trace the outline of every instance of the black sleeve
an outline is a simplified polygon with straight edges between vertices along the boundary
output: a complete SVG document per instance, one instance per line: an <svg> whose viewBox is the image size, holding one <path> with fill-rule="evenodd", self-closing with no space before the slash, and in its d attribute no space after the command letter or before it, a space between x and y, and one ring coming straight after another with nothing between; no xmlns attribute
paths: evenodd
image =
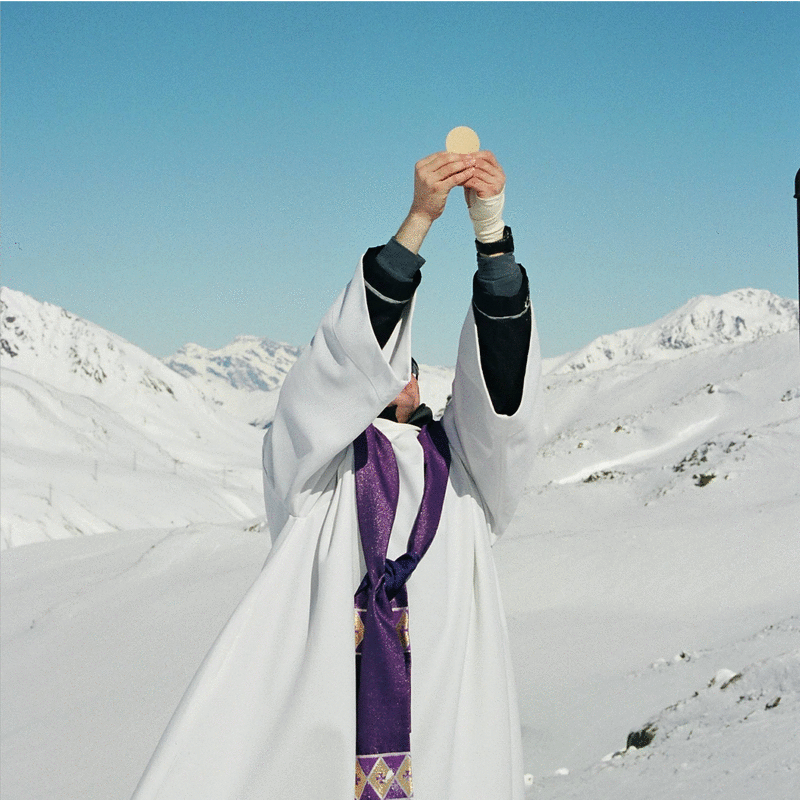
<svg viewBox="0 0 800 800"><path fill-rule="evenodd" d="M381 348L386 344L407 305L421 280L420 268L425 260L410 252L392 239L386 246L370 248L363 257L364 278L367 285L367 304L373 331Z"/></svg>
<svg viewBox="0 0 800 800"><path fill-rule="evenodd" d="M476 275L473 281L473 304L483 373L494 409L498 414L512 415L520 405L524 382L532 322L527 275L521 265L522 280L519 290L512 296L498 295L491 291L488 284ZM363 257L364 278L367 285L367 303L372 329L380 347L385 345L421 280L420 268L425 260L408 251L393 239L384 246L370 248Z"/></svg>
<svg viewBox="0 0 800 800"><path fill-rule="evenodd" d="M518 408L521 401L530 341L532 318L527 275L521 265L522 283L518 292L512 296L499 296L488 292L476 274L473 283L473 306L479 343L479 350L483 374L495 413L511 416Z"/></svg>

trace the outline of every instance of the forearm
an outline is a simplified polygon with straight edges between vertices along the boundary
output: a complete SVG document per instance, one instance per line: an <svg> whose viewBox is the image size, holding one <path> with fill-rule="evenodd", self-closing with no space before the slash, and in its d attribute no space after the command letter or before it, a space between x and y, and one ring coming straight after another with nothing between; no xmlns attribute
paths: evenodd
<svg viewBox="0 0 800 800"><path fill-rule="evenodd" d="M394 237L397 241L413 254L418 254L424 240L432 225L433 221L430 217L412 210L403 222Z"/></svg>
<svg viewBox="0 0 800 800"><path fill-rule="evenodd" d="M513 254L503 254L500 258L512 262L513 266L497 280L488 282L478 269L473 281L473 304L483 377L496 414L511 415L518 410L524 388L532 322L532 318L527 277L523 268L514 261Z"/></svg>
<svg viewBox="0 0 800 800"><path fill-rule="evenodd" d="M519 407L525 382L525 374L531 330L531 316L527 280L513 253L514 244L510 229L503 221L505 175L493 155L489 154L480 161L480 168L474 179L465 185L465 196L476 238L478 269L473 282L473 305L481 359L481 369L495 412L504 415L513 415Z"/></svg>
<svg viewBox="0 0 800 800"><path fill-rule="evenodd" d="M524 270L517 264L513 251L513 239L509 228L503 228L502 238L495 233L490 242L476 239L477 259L478 268L473 281L473 305L484 379L496 414L513 415L519 407L525 381L525 372L531 328L531 317L528 284ZM495 249L508 252L491 253ZM481 229L476 225L476 234Z"/></svg>
<svg viewBox="0 0 800 800"><path fill-rule="evenodd" d="M420 270L425 260L404 246L395 237L382 247L370 248L365 255L363 260L367 297L367 305L372 329L380 347L385 345L397 324L407 303L411 300L421 278Z"/></svg>
<svg viewBox="0 0 800 800"><path fill-rule="evenodd" d="M512 297L517 295L523 282L522 271L516 260L513 252L488 255L477 254L477 272L475 276L477 289L480 297Z"/></svg>

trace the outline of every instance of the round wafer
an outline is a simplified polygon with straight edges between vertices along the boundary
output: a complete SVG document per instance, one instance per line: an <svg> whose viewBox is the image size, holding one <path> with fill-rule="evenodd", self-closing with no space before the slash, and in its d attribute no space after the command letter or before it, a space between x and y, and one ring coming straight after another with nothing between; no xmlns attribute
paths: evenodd
<svg viewBox="0 0 800 800"><path fill-rule="evenodd" d="M475 131L466 126L459 126L452 129L447 135L445 145L447 152L461 154L468 154L480 150L480 141L478 136Z"/></svg>

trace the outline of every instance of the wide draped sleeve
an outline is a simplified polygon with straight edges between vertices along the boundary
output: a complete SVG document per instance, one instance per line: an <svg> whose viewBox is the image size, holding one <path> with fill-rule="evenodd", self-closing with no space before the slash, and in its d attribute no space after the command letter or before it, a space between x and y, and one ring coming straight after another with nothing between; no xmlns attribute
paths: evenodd
<svg viewBox="0 0 800 800"><path fill-rule="evenodd" d="M542 418L541 357L535 318L531 317L530 336L521 401L515 412L509 415L495 413L482 366L475 314L481 312L470 306L461 334L451 400L446 408L442 421L452 449L464 464L475 486L487 515L493 540L503 532L511 520L523 492L541 436Z"/></svg>
<svg viewBox="0 0 800 800"><path fill-rule="evenodd" d="M408 302L395 329L384 347L380 347L371 328L367 302L362 259L353 278L324 316L311 342L304 350L287 376L281 389L274 419L264 438L262 453L265 499L270 528L275 535L283 528L289 516L304 516L332 479L350 444L402 390L410 379L411 350L410 331L414 300Z"/></svg>

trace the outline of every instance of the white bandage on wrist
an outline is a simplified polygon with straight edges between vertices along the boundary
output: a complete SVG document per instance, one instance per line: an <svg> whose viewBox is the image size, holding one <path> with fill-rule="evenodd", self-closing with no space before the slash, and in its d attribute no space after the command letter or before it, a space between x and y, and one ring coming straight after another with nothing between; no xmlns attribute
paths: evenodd
<svg viewBox="0 0 800 800"><path fill-rule="evenodd" d="M469 212L478 242L486 243L495 242L502 239L505 226L502 216L504 204L504 190L494 197L482 198L478 197L475 189L469 189L467 201Z"/></svg>

